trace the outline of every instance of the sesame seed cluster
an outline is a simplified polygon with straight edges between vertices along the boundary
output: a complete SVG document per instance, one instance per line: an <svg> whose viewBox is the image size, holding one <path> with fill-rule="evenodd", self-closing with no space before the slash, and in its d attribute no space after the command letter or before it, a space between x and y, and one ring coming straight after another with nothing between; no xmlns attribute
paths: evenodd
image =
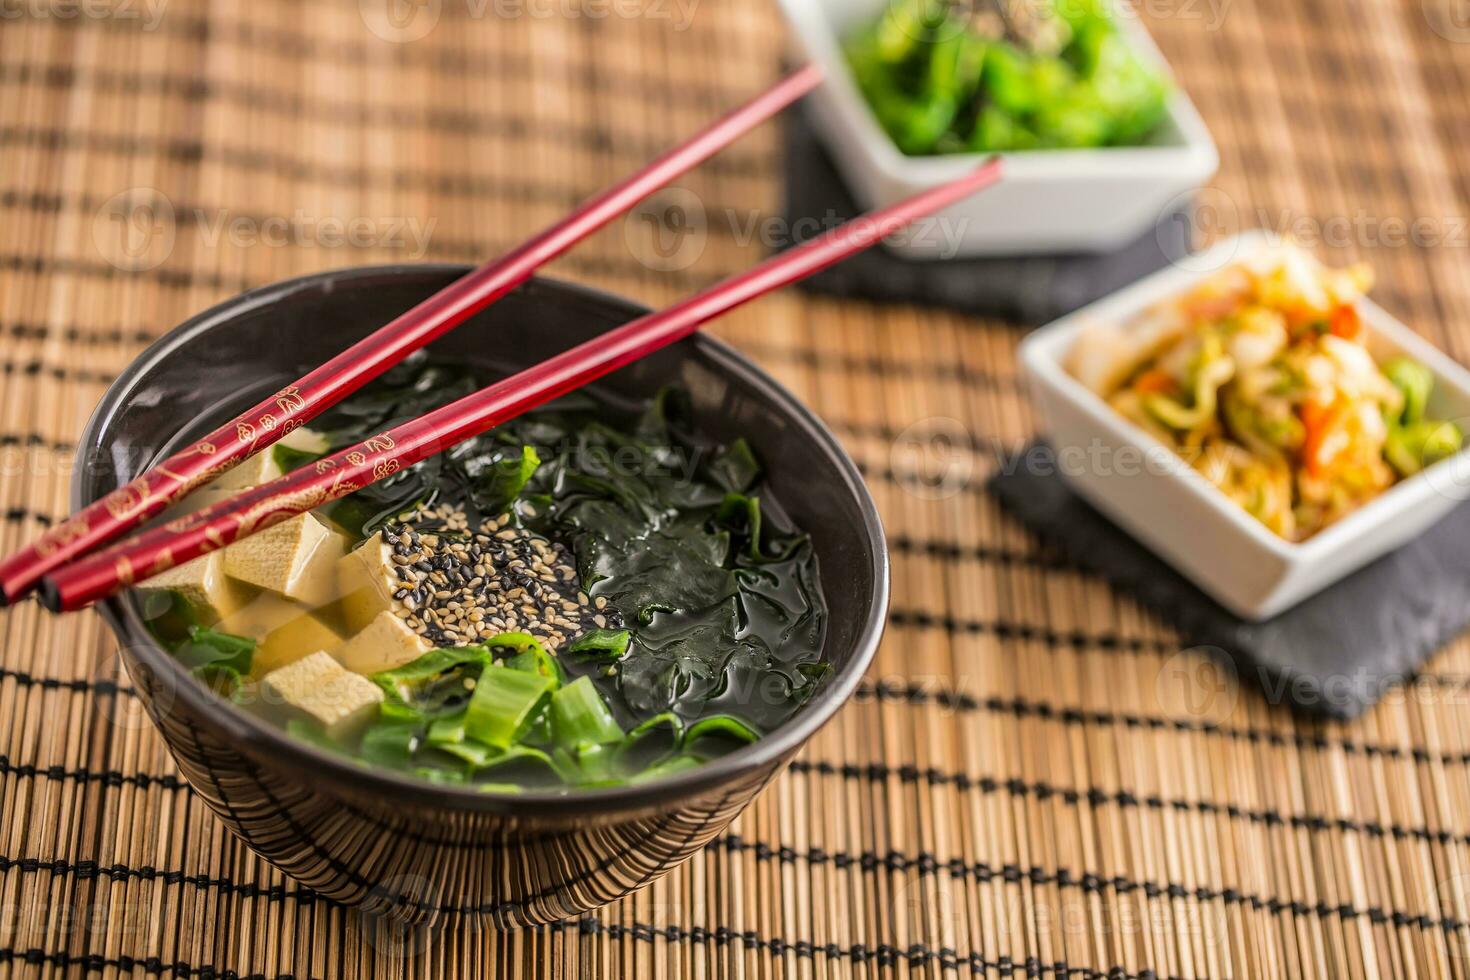
<svg viewBox="0 0 1470 980"><path fill-rule="evenodd" d="M508 515L487 519L472 529L462 509L447 505L419 509L401 521L382 529L401 587L393 593L395 613L418 634L437 647L471 644L502 632L525 632L537 638L551 651L589 629L622 626L621 618L603 596L593 600L578 587L574 556L561 544L513 524Z"/></svg>

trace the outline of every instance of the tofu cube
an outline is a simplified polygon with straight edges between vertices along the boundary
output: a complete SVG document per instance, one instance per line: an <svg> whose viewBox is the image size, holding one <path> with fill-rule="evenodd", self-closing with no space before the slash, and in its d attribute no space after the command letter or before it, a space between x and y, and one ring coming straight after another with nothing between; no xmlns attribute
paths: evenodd
<svg viewBox="0 0 1470 980"><path fill-rule="evenodd" d="M392 610L392 594L405 585L397 576L392 558L392 550L379 533L339 561L337 570L340 613L344 622L351 631L362 631L381 614Z"/></svg>
<svg viewBox="0 0 1470 980"><path fill-rule="evenodd" d="M276 479L283 475L283 471L276 462L270 446L222 474L205 488L227 491L232 494Z"/></svg>
<svg viewBox="0 0 1470 980"><path fill-rule="evenodd" d="M223 550L225 572L233 578L289 597L304 596L314 593L319 586L319 582L302 579L309 569L320 576L322 568L311 560L317 548L337 534L311 513L305 513L233 543ZM345 542L328 547L346 547Z"/></svg>
<svg viewBox="0 0 1470 980"><path fill-rule="evenodd" d="M384 612L377 615L367 626L335 650L334 656L343 667L359 674L370 674L400 666L431 650L430 644L416 633L400 618L392 612Z"/></svg>
<svg viewBox="0 0 1470 980"><path fill-rule="evenodd" d="M252 673L259 677L302 659L311 652L322 650L330 653L341 644L343 637L320 619L310 614L300 614L266 633L257 645L252 662Z"/></svg>
<svg viewBox="0 0 1470 980"><path fill-rule="evenodd" d="M196 558L166 571L142 583L141 590L152 592L168 590L179 593L204 621L214 622L230 616L249 602L251 592L229 578L224 571L222 552L216 551Z"/></svg>
<svg viewBox="0 0 1470 980"><path fill-rule="evenodd" d="M320 455L326 453L329 447L328 441L325 435L302 425L278 440L277 444L301 451Z"/></svg>
<svg viewBox="0 0 1470 980"><path fill-rule="evenodd" d="M259 638L284 625L311 612L307 607L270 592L262 592L242 607L220 621L217 628L222 632Z"/></svg>
<svg viewBox="0 0 1470 980"><path fill-rule="evenodd" d="M212 483L195 490L176 505L169 515L170 518L194 512L209 506L226 501L241 491L234 489L222 488Z"/></svg>
<svg viewBox="0 0 1470 980"><path fill-rule="evenodd" d="M382 690L365 678L346 670L326 651L316 651L301 659L272 671L262 679L262 686L268 698L302 713L321 724L329 736L336 738L350 734L372 719L384 697Z"/></svg>
<svg viewBox="0 0 1470 980"><path fill-rule="evenodd" d="M346 554L349 542L345 536L329 527L327 533L304 561L297 575L284 594L293 599L314 606L322 606L339 598L340 590L337 572L338 564Z"/></svg>
<svg viewBox="0 0 1470 980"><path fill-rule="evenodd" d="M209 486L234 493L279 478L284 471L277 461L273 450L276 445L316 454L327 452L328 444L325 436L306 427L300 427L293 430L275 443L221 475Z"/></svg>

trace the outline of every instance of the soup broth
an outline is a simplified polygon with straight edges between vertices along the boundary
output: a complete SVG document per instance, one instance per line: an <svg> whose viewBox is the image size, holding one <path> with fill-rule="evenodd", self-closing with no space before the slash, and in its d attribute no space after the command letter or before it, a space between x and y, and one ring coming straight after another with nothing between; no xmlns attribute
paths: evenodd
<svg viewBox="0 0 1470 980"><path fill-rule="evenodd" d="M618 404L578 392L341 499L172 570L136 591L154 634L196 675L241 707L282 725L294 735L369 764L494 790L608 785L649 779L694 766L755 740L786 720L812 695L826 670L821 658L826 618L813 548L761 488L761 465L743 439L717 446L693 432L684 394L668 388L644 405ZM189 499L197 507L305 465L486 384L466 368L418 355Z"/></svg>

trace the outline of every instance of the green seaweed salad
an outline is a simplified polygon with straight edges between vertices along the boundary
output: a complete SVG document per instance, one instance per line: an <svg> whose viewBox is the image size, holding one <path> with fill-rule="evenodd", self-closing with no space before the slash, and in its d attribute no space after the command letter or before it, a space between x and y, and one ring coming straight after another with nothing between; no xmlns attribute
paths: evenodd
<svg viewBox="0 0 1470 980"><path fill-rule="evenodd" d="M1162 72L1135 52L1119 31L1104 0L896 0L877 21L846 39L845 52L857 82L882 126L906 155L1134 145L1144 142L1165 117L1170 86Z"/></svg>
<svg viewBox="0 0 1470 980"><path fill-rule="evenodd" d="M505 581L533 585L515 559L564 557L571 596L582 596L577 629L537 636L527 627L439 645L390 669L349 675L319 653L281 655L282 636L307 629L298 619L272 633L230 632L231 619L210 623L172 592L168 609L151 620L156 633L195 672L243 707L267 715L296 735L368 765L499 791L602 786L643 781L692 767L762 737L810 699L828 668L821 659L826 617L813 547L760 492L761 467L744 439L719 447L695 436L685 394L668 388L644 405L616 404L578 392L326 506L320 515L357 547L391 547L398 556L431 540L442 550L475 545L477 528L513 562ZM485 384L462 366L417 355L313 422L328 451L346 447ZM357 686L372 685L366 717L342 730L269 697L272 680L316 658ZM338 608L328 601L310 610L308 650L335 632L346 635ZM286 469L311 463L323 453L277 446L275 461ZM264 590L250 602L289 602ZM448 525L423 515L455 513Z"/></svg>

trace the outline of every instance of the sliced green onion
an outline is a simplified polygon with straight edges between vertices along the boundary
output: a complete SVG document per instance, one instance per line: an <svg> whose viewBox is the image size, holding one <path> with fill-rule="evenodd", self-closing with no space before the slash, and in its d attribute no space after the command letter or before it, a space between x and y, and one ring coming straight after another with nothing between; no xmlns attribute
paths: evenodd
<svg viewBox="0 0 1470 980"><path fill-rule="evenodd" d="M614 719L610 710L589 677L584 676L552 694L551 705L554 737L559 745L568 748L580 745L599 745L620 742L624 734Z"/></svg>
<svg viewBox="0 0 1470 980"><path fill-rule="evenodd" d="M507 749L519 740L544 704L554 686L554 680L541 674L492 665L485 668L478 680L467 708L466 731L469 736L487 744Z"/></svg>
<svg viewBox="0 0 1470 980"><path fill-rule="evenodd" d="M419 740L419 726L416 722L380 721L364 731L360 745L360 753L365 760L373 764L398 769L410 768Z"/></svg>
<svg viewBox="0 0 1470 980"><path fill-rule="evenodd" d="M541 644L534 636L523 632L506 632L490 637L483 641L483 645L493 650L502 649L523 652L529 649L541 649Z"/></svg>
<svg viewBox="0 0 1470 980"><path fill-rule="evenodd" d="M413 770L416 775L431 782L450 784L462 784L468 780L468 776L464 771L431 767L418 767Z"/></svg>
<svg viewBox="0 0 1470 980"><path fill-rule="evenodd" d="M615 756L617 767L624 773L636 773L666 758L678 749L683 735L683 722L674 712L664 712L643 722L629 732L618 747Z"/></svg>
<svg viewBox="0 0 1470 980"><path fill-rule="evenodd" d="M550 745L553 741L553 727L549 701L535 716L527 728L521 739L521 743L542 747Z"/></svg>
<svg viewBox="0 0 1470 980"><path fill-rule="evenodd" d="M533 640L527 648L504 662L504 666L517 670L533 672L554 681L554 686L559 688L567 679L560 661L548 652L538 643Z"/></svg>
<svg viewBox="0 0 1470 980"><path fill-rule="evenodd" d="M681 749L692 752L696 744L703 739L733 743L736 747L753 743L760 738L759 732L739 719L729 715L718 715L702 719L689 726L684 733L681 743Z"/></svg>
<svg viewBox="0 0 1470 980"><path fill-rule="evenodd" d="M404 702L388 700L381 703L379 707L379 720L405 723L422 724L425 719L424 712Z"/></svg>
<svg viewBox="0 0 1470 980"><path fill-rule="evenodd" d="M615 746L603 744L584 744L566 748L557 748L553 753L553 757L565 772L575 774L575 779L568 779L580 786L605 785L617 785L623 781L614 773Z"/></svg>
<svg viewBox="0 0 1470 980"><path fill-rule="evenodd" d="M579 636L566 648L569 653L580 654L598 659L614 660L621 658L627 651L631 638L631 631L625 630L592 629Z"/></svg>
<svg viewBox="0 0 1470 980"><path fill-rule="evenodd" d="M440 747L464 742L466 735L466 710L455 714L435 719L429 725L425 739L429 745Z"/></svg>
<svg viewBox="0 0 1470 980"><path fill-rule="evenodd" d="M514 795L522 793L523 789L518 785L511 783L484 782L475 784L475 789L485 793L497 793Z"/></svg>
<svg viewBox="0 0 1470 980"><path fill-rule="evenodd" d="M378 685L392 701L407 701L414 695L415 691L445 672L464 664L488 664L492 658L489 648L483 645L463 647L434 649L408 663L395 668L370 675L369 679Z"/></svg>
<svg viewBox="0 0 1470 980"><path fill-rule="evenodd" d="M443 743L435 745L436 750L468 763L475 770L481 769L502 754L501 750L482 744L473 740L466 739L455 743Z"/></svg>
<svg viewBox="0 0 1470 980"><path fill-rule="evenodd" d="M629 777L628 782L634 784L644 783L698 767L703 764L701 759L689 754L680 753L669 757L658 762Z"/></svg>
<svg viewBox="0 0 1470 980"><path fill-rule="evenodd" d="M477 771L477 775L491 776L502 782L514 780L531 785L566 782L564 771L551 756L542 750L522 745L515 745L496 755Z"/></svg>

